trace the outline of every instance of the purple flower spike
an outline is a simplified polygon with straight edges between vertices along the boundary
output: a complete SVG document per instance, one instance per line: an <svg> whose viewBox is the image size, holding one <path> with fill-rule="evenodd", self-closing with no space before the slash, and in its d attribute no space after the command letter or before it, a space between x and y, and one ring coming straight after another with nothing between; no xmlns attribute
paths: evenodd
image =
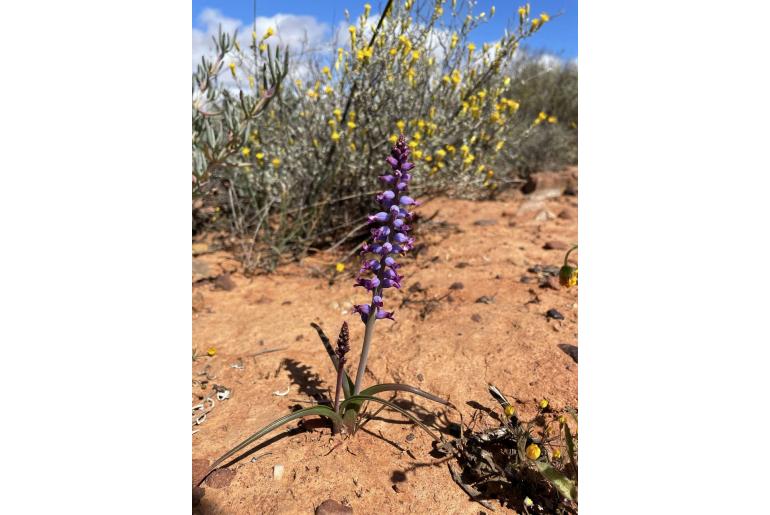
<svg viewBox="0 0 770 515"><path fill-rule="evenodd" d="M386 185L385 190L375 197L381 208L377 213L368 217L373 226L371 230L371 240L363 245L361 254L364 258L356 285L363 287L372 292L372 301L368 304L354 306L354 311L359 313L363 322L367 323L372 312L376 312L376 319L393 319L393 313L383 310L383 291L388 288L400 288L403 277L395 271L400 267L394 257L413 248L414 240L408 235L413 214L407 210L408 206L418 205L416 201L407 193L412 174L408 172L414 168L414 164L409 162L410 150L402 134L385 160L393 170L378 177Z"/></svg>

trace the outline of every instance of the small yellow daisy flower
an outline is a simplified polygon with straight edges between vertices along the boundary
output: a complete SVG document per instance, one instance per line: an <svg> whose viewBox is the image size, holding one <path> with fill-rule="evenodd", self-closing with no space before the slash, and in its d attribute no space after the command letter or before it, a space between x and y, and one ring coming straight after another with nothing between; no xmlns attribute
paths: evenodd
<svg viewBox="0 0 770 515"><path fill-rule="evenodd" d="M212 347L210 347L207 352L207 355L211 357L215 356L217 351L216 352L216 348Z"/></svg>
<svg viewBox="0 0 770 515"><path fill-rule="evenodd" d="M251 150L247 147L243 147L241 150L241 154L245 157L248 157L250 154Z"/></svg>
<svg viewBox="0 0 770 515"><path fill-rule="evenodd" d="M271 162L271 163L274 167L278 167L281 163L281 160L278 158L273 158Z"/></svg>
<svg viewBox="0 0 770 515"><path fill-rule="evenodd" d="M526 447L526 456L531 460L537 460L541 454L541 450L539 446L533 443Z"/></svg>
<svg viewBox="0 0 770 515"><path fill-rule="evenodd" d="M540 410L541 409L545 409L548 407L549 403L547 399L542 399L539 403Z"/></svg>
<svg viewBox="0 0 770 515"><path fill-rule="evenodd" d="M515 408L511 405L507 405L504 409L504 414L505 412L506 417L510 418L514 416L515 412Z"/></svg>
<svg viewBox="0 0 770 515"><path fill-rule="evenodd" d="M340 262L339 262L335 264L335 269L337 273L342 273L345 269L345 264Z"/></svg>

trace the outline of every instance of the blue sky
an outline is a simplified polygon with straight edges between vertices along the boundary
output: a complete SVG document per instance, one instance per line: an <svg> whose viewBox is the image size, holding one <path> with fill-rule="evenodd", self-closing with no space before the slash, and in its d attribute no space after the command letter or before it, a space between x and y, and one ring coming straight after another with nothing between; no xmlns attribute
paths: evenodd
<svg viewBox="0 0 770 515"><path fill-rule="evenodd" d="M542 50L568 60L576 59L578 55L577 28L578 0L534 0L530 2L532 14L546 12L552 15L562 11L562 16L555 18L540 31L526 42L526 46L533 50ZM311 29L324 30L327 26L330 30L343 20L343 12L346 7L354 18L362 12L365 0L257 0L256 16L268 18L280 14L308 16L307 22ZM212 21L211 11L215 10L224 18L230 20L235 25L236 20L243 26L251 25L253 4L253 0L193 0L192 4L193 28L199 31L205 31ZM499 38L508 20L516 18L516 9L525 2L479 0L474 13L488 12L490 6L495 5L496 13L492 20L478 28L470 38L477 42L491 41ZM386 4L375 0L369 0L373 12L378 12L378 6Z"/></svg>

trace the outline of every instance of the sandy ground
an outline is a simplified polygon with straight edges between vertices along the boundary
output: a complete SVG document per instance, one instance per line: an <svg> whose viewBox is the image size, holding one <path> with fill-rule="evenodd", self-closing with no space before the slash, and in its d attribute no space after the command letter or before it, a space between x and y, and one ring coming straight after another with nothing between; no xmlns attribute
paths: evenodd
<svg viewBox="0 0 770 515"><path fill-rule="evenodd" d="M506 200L478 202L436 198L417 209L425 218L439 212L414 235L423 246L415 259L403 259L404 291L387 290L386 309L396 308L396 322L378 321L365 384L402 381L453 401L468 422L479 405L499 410L486 391L487 383L495 384L511 399L516 399L521 415L534 414L538 399L547 398L555 409L577 405L577 364L559 345L577 345L577 289L564 289L552 278L550 288L532 267L561 264L565 250L545 250L546 242L569 244L577 241L577 196L564 196L540 201L519 194ZM200 474L211 462L273 419L332 394L336 374L310 322L319 323L334 342L343 319L350 323L352 351L348 370L354 375L364 327L350 306L367 301L364 290L352 287L357 261L350 261L346 271L330 282L330 268L338 256L317 255L270 275L251 278L233 274L234 289L227 291L204 281L193 285L193 348L203 355L193 362L193 405L212 393L213 384L229 387L232 397L216 404L192 437L193 475ZM355 513L421 513L476 514L487 511L469 498L451 479L446 463L435 464L430 437L396 413L384 411L353 437L333 436L323 425L293 423L273 433L273 442L208 478L194 512L204 514L224 513L309 514L322 502L331 498L352 507ZM448 435L448 422L459 422L459 415L423 399L401 394L404 405ZM486 415L476 422L476 431L496 424ZM548 309L557 309L565 320L546 318ZM283 465L283 477L273 478L276 465ZM511 513L516 510L494 503L498 511ZM217 349L214 358L204 355L209 346ZM277 347L284 350L251 356ZM223 259L216 254L201 259Z"/></svg>

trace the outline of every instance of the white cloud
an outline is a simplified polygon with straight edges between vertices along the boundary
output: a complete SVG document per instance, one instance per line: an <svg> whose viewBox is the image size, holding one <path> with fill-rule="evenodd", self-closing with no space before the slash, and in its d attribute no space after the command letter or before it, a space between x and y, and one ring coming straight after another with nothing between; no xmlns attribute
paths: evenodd
<svg viewBox="0 0 770 515"><path fill-rule="evenodd" d="M328 37L330 30L328 24L318 21L314 16L302 16L279 13L270 17L256 17L254 24L244 24L242 20L225 17L219 10L207 8L202 11L198 18L201 29L193 28L192 33L192 70L194 71L202 56L213 56L214 47L212 36L216 36L221 25L223 32L232 34L235 30L239 30L237 40L242 48L248 48L251 42L251 33L254 29L260 38L271 26L275 31L275 35L270 38L269 42L283 47L288 46L291 52L295 53L303 47L313 50L329 45Z"/></svg>

